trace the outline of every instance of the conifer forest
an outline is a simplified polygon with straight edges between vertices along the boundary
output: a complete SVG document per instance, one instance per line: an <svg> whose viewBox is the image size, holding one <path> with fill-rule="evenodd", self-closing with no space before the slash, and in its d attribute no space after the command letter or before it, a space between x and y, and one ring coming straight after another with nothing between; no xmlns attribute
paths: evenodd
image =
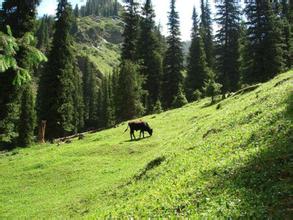
<svg viewBox="0 0 293 220"><path fill-rule="evenodd" d="M292 213L292 184L293 108L293 2L286 0L200 0L192 1L168 0L166 32L158 22L155 7L161 0L86 0L81 4L68 0L56 0L55 15L38 14L40 4L49 0L2 0L0 7L0 219L57 218L190 218L198 219L219 218L291 219ZM200 7L190 7L190 40L183 42L181 27L182 22L178 7L186 2L196 2ZM130 120L143 123L147 137L129 141L129 134L124 132Z"/></svg>

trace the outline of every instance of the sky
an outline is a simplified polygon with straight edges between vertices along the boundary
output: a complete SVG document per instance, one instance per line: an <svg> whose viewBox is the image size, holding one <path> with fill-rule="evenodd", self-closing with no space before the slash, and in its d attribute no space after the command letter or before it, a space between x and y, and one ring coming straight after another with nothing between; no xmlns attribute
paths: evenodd
<svg viewBox="0 0 293 220"><path fill-rule="evenodd" d="M191 21L193 7L196 6L196 9L199 15L200 13L200 0L176 0L176 8L179 14L180 23L181 37L182 41L190 40L191 29L192 25L192 19ZM153 0L152 2L155 10L156 16L156 22L161 24L163 34L166 35L168 34L167 27L168 17L167 19L169 8L170 0ZM42 0L40 5L38 8L38 16L41 16L45 14L54 15L57 5L57 0ZM80 7L85 4L86 0L69 0L74 7L77 3ZM214 0L210 0L212 12L212 18L215 14ZM140 0L140 2L144 2L144 0ZM214 29L218 28L215 25ZM3 0L0 0L1 4Z"/></svg>

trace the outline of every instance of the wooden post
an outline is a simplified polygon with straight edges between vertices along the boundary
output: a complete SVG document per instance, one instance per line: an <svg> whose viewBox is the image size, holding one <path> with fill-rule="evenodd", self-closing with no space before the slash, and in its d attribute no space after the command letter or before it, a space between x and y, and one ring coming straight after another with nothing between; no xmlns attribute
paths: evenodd
<svg viewBox="0 0 293 220"><path fill-rule="evenodd" d="M43 143L41 144L45 143L45 135L46 125L47 121L46 120L42 120L40 126L39 125L39 130L38 139L39 143Z"/></svg>

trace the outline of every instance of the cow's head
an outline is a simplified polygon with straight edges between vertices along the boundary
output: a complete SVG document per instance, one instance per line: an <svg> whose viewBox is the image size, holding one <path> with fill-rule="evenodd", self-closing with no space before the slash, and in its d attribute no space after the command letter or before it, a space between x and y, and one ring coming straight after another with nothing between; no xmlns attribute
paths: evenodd
<svg viewBox="0 0 293 220"><path fill-rule="evenodd" d="M148 132L151 137L153 133L153 129L150 128Z"/></svg>

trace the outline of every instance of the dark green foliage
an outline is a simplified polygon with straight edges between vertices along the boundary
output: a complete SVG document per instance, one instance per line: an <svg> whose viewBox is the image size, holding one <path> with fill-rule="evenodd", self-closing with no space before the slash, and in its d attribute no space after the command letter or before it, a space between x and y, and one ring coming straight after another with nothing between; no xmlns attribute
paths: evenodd
<svg viewBox="0 0 293 220"><path fill-rule="evenodd" d="M205 0L207 1L205 3L204 0L201 0L201 21L200 25L201 33L203 39L204 47L207 59L208 67L212 68L213 70L214 66L215 60L214 52L213 33L212 24L211 11L209 3L209 0Z"/></svg>
<svg viewBox="0 0 293 220"><path fill-rule="evenodd" d="M213 104L215 101L214 99L216 95L220 94L222 86L221 84L217 83L216 83L214 74L211 74L211 76L205 84L204 90L206 95L207 96L211 97L212 101Z"/></svg>
<svg viewBox="0 0 293 220"><path fill-rule="evenodd" d="M172 108L179 108L187 104L188 102L184 94L182 89L180 87L178 91L178 92L172 103Z"/></svg>
<svg viewBox="0 0 293 220"><path fill-rule="evenodd" d="M160 51L160 43L157 35L155 31L155 23L154 19L155 15L152 6L151 0L147 0L142 8L142 17L140 21L140 34L138 42L138 56L140 60L141 58L142 63L141 68L141 72L144 76L146 80L142 88L147 91L147 94L145 106L147 107L147 112L152 112L152 108L153 108L156 102L160 97L160 84L162 72L162 57Z"/></svg>
<svg viewBox="0 0 293 220"><path fill-rule="evenodd" d="M248 24L247 37L248 39L247 44L246 53L250 55L244 60L246 68L244 72L243 79L245 83L250 83L263 82L271 78L282 71L284 68L283 54L282 43L282 38L281 25L279 20L273 10L270 1L251 1L247 3L245 10L248 19L247 26Z"/></svg>
<svg viewBox="0 0 293 220"><path fill-rule="evenodd" d="M46 53L49 48L50 44L50 39L51 39L53 34L54 18L50 16L44 15L41 20L41 22L36 32L37 42L37 48Z"/></svg>
<svg viewBox="0 0 293 220"><path fill-rule="evenodd" d="M31 84L27 84L23 89L21 100L20 115L18 131L19 135L18 140L19 138L18 145L24 147L28 146L32 144L34 140L34 130L36 123L36 118L35 105L34 96Z"/></svg>
<svg viewBox="0 0 293 220"><path fill-rule="evenodd" d="M161 104L160 100L157 100L153 108L153 112L154 114L158 114L162 112L163 112L162 104Z"/></svg>
<svg viewBox="0 0 293 220"><path fill-rule="evenodd" d="M292 29L293 25L292 22L293 12L293 8L290 9L289 2L286 0L282 0L281 3L281 9L279 13L279 14L281 21L282 26L283 42L283 54L286 68L289 69L292 67L293 61L293 54L292 50L293 46L293 40ZM291 6L292 8L292 3Z"/></svg>
<svg viewBox="0 0 293 220"><path fill-rule="evenodd" d="M137 56L137 45L138 33L139 23L138 8L138 4L133 0L129 0L131 1L126 1L127 4L125 13L123 19L125 23L125 25L123 35L124 39L122 47L122 54L121 56L122 60L132 60L133 62L137 61L138 57Z"/></svg>
<svg viewBox="0 0 293 220"><path fill-rule="evenodd" d="M18 86L13 85L13 82L19 85L24 81L19 77L25 76L25 80L29 79L31 76L30 72L34 64L36 64L43 58L42 54L34 48L33 38L27 33L34 31L36 8L39 3L38 0L27 1L9 0L5 0L2 4L2 8L0 11L0 31L7 33L7 26L9 25L12 31L13 37L20 39L24 39L18 42L19 46L14 57L19 68L11 68L0 74L0 136L1 142L5 142L5 145L15 142L18 134L18 124L20 110L19 106L20 102L21 90ZM27 129L25 135L30 136L31 130Z"/></svg>
<svg viewBox="0 0 293 220"><path fill-rule="evenodd" d="M97 125L98 121L98 117L97 112L98 112L97 108L98 104L98 80L96 75L96 71L93 65L87 57L84 62L83 77L83 87L84 107L85 107L84 111L84 115L86 128L95 127L99 125Z"/></svg>
<svg viewBox="0 0 293 220"><path fill-rule="evenodd" d="M138 71L140 67L129 60L124 60L120 66L120 73L118 83L118 103L117 108L118 106L117 112L118 120L121 121L135 118L143 115L144 109L141 99L143 95L142 85L143 81L142 77Z"/></svg>
<svg viewBox="0 0 293 220"><path fill-rule="evenodd" d="M187 71L187 76L185 80L185 86L186 94L188 101L194 101L194 97L193 94L195 90L199 91L203 91L204 83L208 77L209 68L208 68L206 60L206 55L205 53L203 41L201 36L199 32L198 21L196 11L194 7L193 12L193 25L191 39L191 45L189 51Z"/></svg>
<svg viewBox="0 0 293 220"><path fill-rule="evenodd" d="M55 26L55 31L52 44L52 48L49 55L49 60L45 70L41 77L40 85L39 104L40 102L39 113L39 120L47 120L47 125L46 134L49 139L66 135L72 133L76 130L76 125L78 120L77 115L77 109L76 91L79 90L77 84L77 72L75 68L75 58L72 49L72 39L70 35L70 31L72 26L72 9L66 0L61 0L58 5L57 14L57 20Z"/></svg>
<svg viewBox="0 0 293 220"><path fill-rule="evenodd" d="M239 1L231 0L219 0L217 6L217 22L220 27L218 31L216 36L217 42L217 58L216 63L217 69L219 76L219 82L223 85L222 90L224 94L230 91L235 92L239 88L240 72L240 44L239 40L240 36L240 10Z"/></svg>
<svg viewBox="0 0 293 220"><path fill-rule="evenodd" d="M113 16L117 16L119 12L119 9L122 7L117 0L87 0L86 5L81 7L80 10L80 15L83 16L95 15L100 16L106 17Z"/></svg>
<svg viewBox="0 0 293 220"><path fill-rule="evenodd" d="M75 18L79 17L79 9L78 4L76 4L73 12L75 17L77 17Z"/></svg>
<svg viewBox="0 0 293 220"><path fill-rule="evenodd" d="M73 99L74 103L74 123L75 127L74 132L80 132L84 129L85 125L84 110L85 106L84 103L83 88L82 77L81 73L77 67L77 65L74 65L74 71L73 69L74 79L74 95Z"/></svg>
<svg viewBox="0 0 293 220"><path fill-rule="evenodd" d="M8 24L11 28L13 33L13 36L17 38L21 38L27 32L33 32L34 30L35 25L36 7L39 5L40 1L38 0L23 1L15 0L5 0L2 4L2 8L0 11L0 30L4 32L6 31L6 27Z"/></svg>
<svg viewBox="0 0 293 220"><path fill-rule="evenodd" d="M165 55L164 62L164 69L162 87L162 97L163 105L165 109L172 107L172 102L176 97L183 82L183 77L181 72L183 69L183 54L181 46L180 34L179 25L179 18L178 13L175 9L175 0L171 0L170 10L169 15L169 23L168 21L170 35L168 36L167 41L168 47Z"/></svg>
<svg viewBox="0 0 293 220"><path fill-rule="evenodd" d="M115 123L115 109L113 99L113 89L111 80L111 76L105 76L102 81L102 84L99 93L99 124L100 122L99 127L105 128L113 126Z"/></svg>

